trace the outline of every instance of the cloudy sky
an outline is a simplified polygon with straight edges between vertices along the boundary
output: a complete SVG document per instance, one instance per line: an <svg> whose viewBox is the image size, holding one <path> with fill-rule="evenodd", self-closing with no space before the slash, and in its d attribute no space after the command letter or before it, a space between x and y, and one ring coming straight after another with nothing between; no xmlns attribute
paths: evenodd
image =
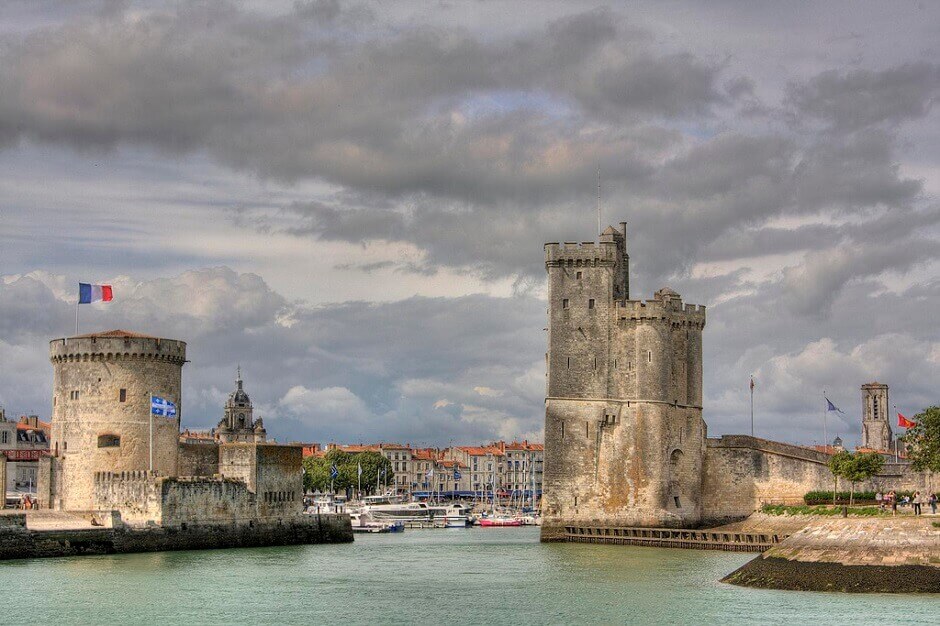
<svg viewBox="0 0 940 626"><path fill-rule="evenodd" d="M905 414L937 402L940 349L940 6L929 2L838 3L649 2L607 5L590 2L141 2L6 0L0 27L0 401L10 412L50 413L51 384L46 341L73 332L77 280L114 284L114 303L82 307L82 331L124 328L186 340L191 361L184 371L184 426L214 426L241 362L248 389L270 433L282 440L387 440L433 444L542 435L545 327L543 242L594 238L597 169L601 172L604 222L629 221L633 298L645 298L666 284L709 309L705 336L705 416L712 435L748 430L747 376L756 375L758 435L807 443L822 439L822 390L846 412L828 426L852 445L860 438L860 384L874 379L891 385L891 401Z"/></svg>

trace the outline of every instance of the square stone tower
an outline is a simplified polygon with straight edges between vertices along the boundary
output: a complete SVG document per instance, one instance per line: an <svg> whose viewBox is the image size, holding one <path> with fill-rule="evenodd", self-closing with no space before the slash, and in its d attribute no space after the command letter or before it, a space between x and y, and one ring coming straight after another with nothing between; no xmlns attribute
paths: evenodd
<svg viewBox="0 0 940 626"><path fill-rule="evenodd" d="M705 307L683 304L679 293L661 288L650 301L630 301L625 222L619 231L610 226L601 235L598 243L548 243L545 248L549 293L543 525L542 540L560 539L566 525L591 522L628 526L685 526L697 524L701 518L701 478L705 444L705 425L702 419L702 331L705 321Z"/></svg>
<svg viewBox="0 0 940 626"><path fill-rule="evenodd" d="M894 445L892 430L890 426L890 417L888 399L888 385L874 382L861 386L863 412L862 421L862 447L882 451L890 451Z"/></svg>

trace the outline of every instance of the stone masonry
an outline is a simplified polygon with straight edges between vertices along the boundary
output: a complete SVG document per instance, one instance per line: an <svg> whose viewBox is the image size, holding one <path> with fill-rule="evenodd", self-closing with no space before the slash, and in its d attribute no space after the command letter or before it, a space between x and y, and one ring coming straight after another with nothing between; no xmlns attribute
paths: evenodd
<svg viewBox="0 0 940 626"><path fill-rule="evenodd" d="M545 244L545 262L548 275L548 343L542 540L565 540L566 527L696 527L742 519L767 502L796 504L807 491L833 489L833 477L827 466L828 456L802 447L743 436L709 439L702 412L702 332L706 321L705 307L683 303L679 294L667 288L658 290L651 301L630 300L626 226L606 228L597 242ZM889 450L892 435L887 420L887 386L875 383L864 386L865 431L870 448ZM881 474L858 489L926 489L931 477L911 471L907 465L889 463Z"/></svg>

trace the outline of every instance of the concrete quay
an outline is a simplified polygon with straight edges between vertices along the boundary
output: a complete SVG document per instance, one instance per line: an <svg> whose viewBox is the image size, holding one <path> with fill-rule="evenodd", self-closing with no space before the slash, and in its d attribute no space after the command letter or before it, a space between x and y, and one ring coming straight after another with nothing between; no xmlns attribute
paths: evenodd
<svg viewBox="0 0 940 626"><path fill-rule="evenodd" d="M905 516L886 518L863 518L813 519L805 527L726 577L724 582L745 586L777 589L823 591L902 593L920 592L940 594L940 529L931 524L939 518L926 516L916 517Z"/></svg>
<svg viewBox="0 0 940 626"><path fill-rule="evenodd" d="M7 511L0 514L0 560L182 550L211 549L353 542L353 535L349 515L326 514L295 516L282 519L254 520L244 523L218 523L184 524L178 527L145 526L137 527L124 524L116 512L92 514L56 515L45 512L34 513Z"/></svg>

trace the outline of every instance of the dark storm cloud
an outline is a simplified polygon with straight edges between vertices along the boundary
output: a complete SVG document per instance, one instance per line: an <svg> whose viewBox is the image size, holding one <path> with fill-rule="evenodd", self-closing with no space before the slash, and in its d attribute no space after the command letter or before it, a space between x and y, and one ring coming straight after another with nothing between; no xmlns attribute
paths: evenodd
<svg viewBox="0 0 940 626"><path fill-rule="evenodd" d="M792 113L797 121L811 116L829 125L835 131L851 131L883 123L894 124L922 117L928 113L940 92L940 65L918 61L878 71L859 69L850 71L828 70L803 83L792 83L788 90L788 103L796 110Z"/></svg>
<svg viewBox="0 0 940 626"><path fill-rule="evenodd" d="M936 325L938 248L936 109L938 66L928 56L936 45L910 22L930 23L934 9L924 4L913 17L892 6L890 24L867 5L790 11L775 7L642 5L641 10L515 3L441 6L300 2L284 11L258 3L256 12L233 3L93 5L82 3L17 3L13 23L0 25L0 144L15 156L37 141L64 154L127 150L142 155L140 168L205 159L270 188L277 200L240 203L238 182L223 196L238 227L283 244L285 232L311 251L311 266L360 271L370 293L384 300L387 281L401 278L409 284L464 272L518 294L541 294L544 272L541 243L593 238L597 168L601 173L604 222L629 221L633 296L643 298L668 282L691 300L711 305L706 336L706 410L712 434L742 430L748 375L757 372L766 434L801 440L817 439L817 395L824 386L851 404L861 382L879 378L915 407L937 402L930 381L940 363ZM516 297L408 298L400 302L341 303L311 308L273 290L257 275L215 267L139 284L128 278L121 304L99 312L98 322L190 339L194 364L187 367L187 414L202 427L214 423L237 362L242 360L271 430L307 438L447 440L535 432L542 412L544 304L531 295ZM1 394L41 406L49 397L34 382L48 379L45 340L71 327L73 311L48 275L11 278L0 287ZM205 256L199 236L215 231L215 212L200 232L198 218L185 222L196 243L178 244L176 232L148 234L167 243L152 268L222 264L252 269L260 248L214 243L215 256ZM32 220L50 225L18 272L29 272L119 228L61 233L56 220L37 198ZM371 254L337 263L320 254L358 243ZM154 252L126 242L130 275ZM292 264L270 281L283 286L299 270Z"/></svg>

